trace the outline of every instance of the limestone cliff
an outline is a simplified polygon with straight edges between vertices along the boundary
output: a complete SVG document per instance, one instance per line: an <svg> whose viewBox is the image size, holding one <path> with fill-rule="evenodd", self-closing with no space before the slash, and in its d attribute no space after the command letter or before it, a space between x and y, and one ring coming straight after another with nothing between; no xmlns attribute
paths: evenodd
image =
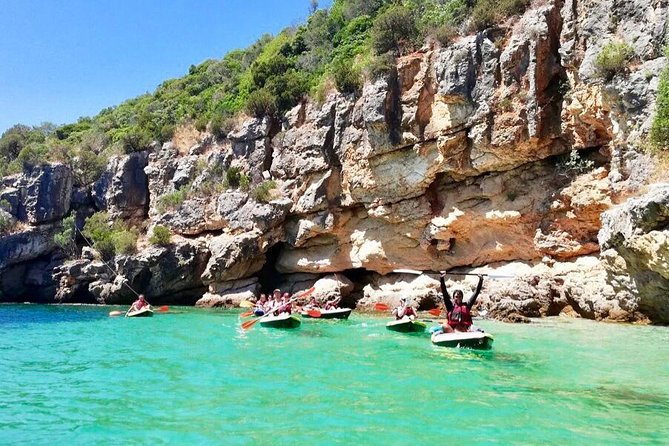
<svg viewBox="0 0 669 446"><path fill-rule="evenodd" d="M43 288L57 287L57 301L128 302L132 297L123 283L145 290L154 300L207 305L233 304L264 287L300 288L324 280L344 286L349 303L392 302L407 294L424 309L439 304L438 283L433 276L415 277L392 273L393 269L501 271L515 275L517 279L487 283L481 305L500 317L553 315L567 310L584 317L669 322L669 299L663 296L669 274L660 251L667 235L660 216L640 235L633 229L646 220L635 211L607 211L637 192L650 173L650 161L635 150L650 128L660 71L667 64L661 50L667 34L667 1L567 1L536 2L522 17L497 28L460 38L444 48L432 44L399 59L391 73L366 84L359 97L332 92L322 104L305 101L279 119L247 119L220 141L204 133L192 148L171 142L144 152L114 159L90 191L73 190L63 166L48 166L28 175L7 179L0 197L11 197L13 215L31 226L25 232L0 240L0 300L31 298L36 282ZM35 261L42 261L42 277L61 258L45 232L69 211L106 210L118 217L167 226L174 234L170 247L144 249L134 257L118 256L113 263L114 274L96 259L80 259L55 268L52 280L35 281ZM627 70L606 81L597 75L593 60L608 41L624 41L633 47L637 59ZM243 188L212 188L231 167L249 174L252 190L270 177L276 184L268 200ZM160 197L186 187L199 191L170 209L160 206ZM622 219L628 226L614 233L610 221Z"/></svg>

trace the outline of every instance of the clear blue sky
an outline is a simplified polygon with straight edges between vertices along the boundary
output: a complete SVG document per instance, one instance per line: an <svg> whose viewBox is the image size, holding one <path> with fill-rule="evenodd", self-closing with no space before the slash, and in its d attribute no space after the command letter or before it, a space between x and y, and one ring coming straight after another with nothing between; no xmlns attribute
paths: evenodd
<svg viewBox="0 0 669 446"><path fill-rule="evenodd" d="M310 0L15 0L0 0L0 133L16 123L34 125L46 121L62 124L75 121L79 117L97 114L102 108L118 104L124 100L154 90L162 81L186 74L189 66L211 58L219 58L232 49L246 47L264 33L275 33L287 26L302 23L308 15ZM331 0L320 0L321 7L330 6Z"/></svg>

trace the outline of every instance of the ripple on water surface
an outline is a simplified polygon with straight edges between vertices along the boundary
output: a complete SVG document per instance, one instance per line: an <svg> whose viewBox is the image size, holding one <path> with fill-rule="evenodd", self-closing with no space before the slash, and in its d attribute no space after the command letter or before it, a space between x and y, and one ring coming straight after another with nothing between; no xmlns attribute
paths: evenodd
<svg viewBox="0 0 669 446"><path fill-rule="evenodd" d="M427 336L392 333L384 329L384 319L354 314L349 321L304 321L299 330L270 330L258 326L247 332L240 329L238 313L175 308L149 319L108 318L108 307L22 306L0 306L0 439L2 444L277 444L369 444L442 443L457 437L467 444L666 444L669 433L668 329L552 319L521 326L484 321L480 324L495 335L494 350L483 352L432 347Z"/></svg>

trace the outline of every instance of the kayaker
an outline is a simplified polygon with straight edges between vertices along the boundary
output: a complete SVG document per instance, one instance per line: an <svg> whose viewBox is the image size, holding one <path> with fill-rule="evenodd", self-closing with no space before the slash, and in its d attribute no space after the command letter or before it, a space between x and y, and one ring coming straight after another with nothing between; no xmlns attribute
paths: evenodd
<svg viewBox="0 0 669 446"><path fill-rule="evenodd" d="M315 296L312 295L310 299L304 306L305 309L316 309L320 308L320 305Z"/></svg>
<svg viewBox="0 0 669 446"><path fill-rule="evenodd" d="M256 316L260 316L264 314L267 309L268 305L268 300L266 294L262 293L261 293L259 298L257 302L255 303L254 308L254 313Z"/></svg>
<svg viewBox="0 0 669 446"><path fill-rule="evenodd" d="M478 296L482 288L483 282L483 276L479 274L477 275L479 279L475 292L467 301L463 303L463 291L458 289L453 292L453 301L452 301L445 284L445 273L440 273L440 281L443 298L447 311L447 319L446 323L442 325L442 330L447 333L451 333L455 331L465 332L469 331L472 325L471 309L475 303Z"/></svg>
<svg viewBox="0 0 669 446"><path fill-rule="evenodd" d="M290 298L290 294L286 292L281 296L280 291L276 290L275 289L274 294L276 296L278 291L278 298L274 307L277 310L273 311L273 315L278 315L282 313L286 313L291 314L292 312L292 302Z"/></svg>
<svg viewBox="0 0 669 446"><path fill-rule="evenodd" d="M284 312L290 314L292 313L292 305L290 295L288 292L284 292L282 296L282 307L280 308L281 312Z"/></svg>
<svg viewBox="0 0 669 446"><path fill-rule="evenodd" d="M266 294L262 293L261 293L259 298L255 305L256 308L262 310L264 310L266 305L267 305L268 299Z"/></svg>
<svg viewBox="0 0 669 446"><path fill-rule="evenodd" d="M329 310L336 309L341 299L341 297L335 297L331 300L327 300L324 306L324 310Z"/></svg>
<svg viewBox="0 0 669 446"><path fill-rule="evenodd" d="M392 314L396 317L396 320L399 320L405 317L408 317L413 320L417 315L415 309L411 306L407 305L407 298L401 298L399 306L394 309Z"/></svg>
<svg viewBox="0 0 669 446"><path fill-rule="evenodd" d="M132 312L137 311L145 307L149 307L150 305L146 300L144 295L140 294L137 299L137 300L133 302L133 303L128 311L128 312Z"/></svg>

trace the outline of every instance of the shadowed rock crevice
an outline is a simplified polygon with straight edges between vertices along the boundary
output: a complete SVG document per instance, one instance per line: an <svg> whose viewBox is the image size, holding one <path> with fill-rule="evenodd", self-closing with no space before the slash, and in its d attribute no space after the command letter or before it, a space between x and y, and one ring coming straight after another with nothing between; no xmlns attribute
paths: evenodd
<svg viewBox="0 0 669 446"><path fill-rule="evenodd" d="M398 68L394 67L388 75L388 89L385 104L385 120L389 133L389 137L391 144L396 145L400 144L402 138L401 133L402 110L401 99L401 95L397 69Z"/></svg>
<svg viewBox="0 0 669 446"><path fill-rule="evenodd" d="M279 288L283 280L283 277L281 273L277 271L276 266L277 262L282 250L285 248L286 244L281 242L274 245L268 249L265 255L265 262L260 270L257 274L257 276L261 291L267 294L272 292L274 289Z"/></svg>

